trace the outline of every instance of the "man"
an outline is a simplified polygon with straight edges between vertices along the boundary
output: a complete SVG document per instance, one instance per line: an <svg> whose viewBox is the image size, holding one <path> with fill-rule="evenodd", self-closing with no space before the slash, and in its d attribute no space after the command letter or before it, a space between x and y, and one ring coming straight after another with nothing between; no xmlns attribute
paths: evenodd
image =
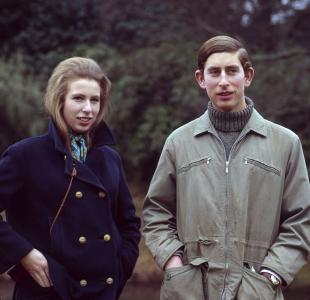
<svg viewBox="0 0 310 300"><path fill-rule="evenodd" d="M205 42L201 47L198 54L198 70L194 73L199 86L206 91L210 100L207 111L199 118L175 130L167 139L145 200L143 212L145 241L157 262L165 271L165 278L161 290L161 299L194 300L200 299L223 300L283 299L282 288L290 284L298 271L308 260L310 244L310 194L309 181L301 144L297 136L289 130L264 119L254 108L253 101L245 96L244 91L252 82L254 71L247 52L239 41L227 36L217 36Z"/></svg>

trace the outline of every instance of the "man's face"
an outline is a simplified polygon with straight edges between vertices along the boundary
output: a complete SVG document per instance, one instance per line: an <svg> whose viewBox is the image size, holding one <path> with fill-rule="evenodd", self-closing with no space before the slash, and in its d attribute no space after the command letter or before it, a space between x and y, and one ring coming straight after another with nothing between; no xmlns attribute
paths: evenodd
<svg viewBox="0 0 310 300"><path fill-rule="evenodd" d="M248 68L245 74L238 56L238 52L233 53L227 52L223 52L221 53L214 53L208 57L203 70L204 71L198 70L194 73L197 81L201 88L205 89L215 109L226 112L236 112L241 110L246 107L244 92L244 89L250 85L254 75L254 68Z"/></svg>

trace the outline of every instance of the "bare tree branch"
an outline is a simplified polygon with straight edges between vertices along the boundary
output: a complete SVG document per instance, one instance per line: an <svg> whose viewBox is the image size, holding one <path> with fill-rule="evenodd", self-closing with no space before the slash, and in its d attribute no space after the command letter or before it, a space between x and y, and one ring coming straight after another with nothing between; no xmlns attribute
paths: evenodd
<svg viewBox="0 0 310 300"><path fill-rule="evenodd" d="M262 54L252 55L253 60L256 62L263 62L280 60L287 59L296 56L307 56L310 54L310 50L306 49L297 49L289 51L275 53L273 54Z"/></svg>

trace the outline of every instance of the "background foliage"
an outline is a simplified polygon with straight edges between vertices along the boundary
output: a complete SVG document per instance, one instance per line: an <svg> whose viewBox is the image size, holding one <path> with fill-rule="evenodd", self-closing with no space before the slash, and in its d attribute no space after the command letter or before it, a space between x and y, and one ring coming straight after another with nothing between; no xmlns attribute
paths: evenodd
<svg viewBox="0 0 310 300"><path fill-rule="evenodd" d="M309 47L310 8L309 1L275 1L249 0L219 1L157 0L141 1L109 0L104 1L88 0L71 1L67 0L43 1L3 0L1 4L0 26L2 30L0 55L1 135L0 150L20 138L42 132L46 127L46 117L43 112L42 100L47 79L55 65L62 59L75 55L88 56L98 60L113 82L113 90L109 123L114 130L130 176L148 181L153 171L166 136L176 127L201 114L206 106L206 98L196 85L193 75L196 67L196 52L202 42L216 34L228 34L241 39L250 51L256 70L256 79L247 94L254 99L256 107L267 117L296 131L303 142L308 163L310 155L308 118L310 113L310 89L308 83L310 70Z"/></svg>
<svg viewBox="0 0 310 300"><path fill-rule="evenodd" d="M166 137L173 129L202 114L207 105L206 95L198 88L193 75L196 68L196 53L201 44L210 37L219 34L231 35L243 41L250 53L256 72L255 79L247 93L253 99L258 110L266 117L295 131L301 137L308 166L310 162L310 56L310 0L219 0L215 1L207 0L130 0L56 0L52 1L36 0L1 0L0 5L0 99L0 152L10 144L22 138L45 132L47 117L43 108L43 98L46 82L52 70L60 60L76 55L91 57L98 61L113 82L110 113L108 121L118 140L118 147L122 154L129 178L138 180L142 192L137 197L137 208L140 213L144 190L153 172ZM142 242L141 251L134 279L150 282L160 276ZM310 265L297 278L297 285L309 286Z"/></svg>
<svg viewBox="0 0 310 300"><path fill-rule="evenodd" d="M302 139L308 164L310 157L310 130L308 122L310 111L310 89L308 83L310 68L309 48L310 42L310 6L309 1L277 0L273 1L253 0L214 1L164 0L108 0L104 1L94 0L62 0L48 1L2 0L0 20L1 35L0 64L1 128L0 151L18 139L44 131L46 127L46 116L43 110L42 100L47 79L55 65L62 59L75 55L92 57L99 62L113 82L109 122L118 140L118 146L123 155L127 171L131 177L148 182L157 162L164 140L173 129L201 114L206 107L207 100L196 84L193 75L196 68L196 54L199 47L205 40L216 34L228 34L241 39L250 51L256 71L255 81L247 92L263 115L296 131Z"/></svg>

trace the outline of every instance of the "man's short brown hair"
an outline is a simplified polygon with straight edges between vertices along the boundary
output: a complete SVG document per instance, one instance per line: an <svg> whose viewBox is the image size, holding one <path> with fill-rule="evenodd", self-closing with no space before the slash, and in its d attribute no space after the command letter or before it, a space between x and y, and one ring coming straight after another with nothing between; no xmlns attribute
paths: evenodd
<svg viewBox="0 0 310 300"><path fill-rule="evenodd" d="M213 54L213 53L230 52L232 53L237 52L239 53L239 59L242 66L245 72L249 67L253 67L246 49L244 47L241 42L231 37L227 36L216 36L203 43L198 52L198 69L204 71L204 66L209 56Z"/></svg>

